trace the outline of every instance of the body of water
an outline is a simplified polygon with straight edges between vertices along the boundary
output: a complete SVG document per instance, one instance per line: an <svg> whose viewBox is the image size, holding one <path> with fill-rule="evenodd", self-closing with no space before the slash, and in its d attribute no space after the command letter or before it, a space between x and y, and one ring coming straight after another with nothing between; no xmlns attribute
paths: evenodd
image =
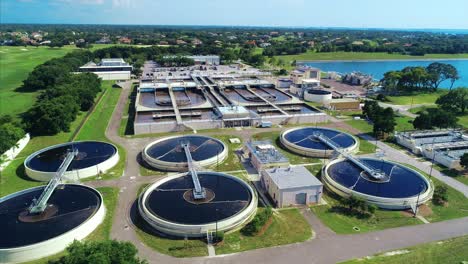
<svg viewBox="0 0 468 264"><path fill-rule="evenodd" d="M456 81L453 87L459 87L461 86L468 87L468 59L463 59L459 60L399 60L377 61L351 61L309 62L303 64L305 65L318 68L324 71L332 71L342 73L349 73L355 71L361 72L372 75L375 79L380 80L386 72L394 70L401 70L406 67L411 66L421 66L425 67L434 62L438 62L450 64L457 68L459 73L460 79ZM449 88L451 82L447 81L441 84L441 88Z"/></svg>

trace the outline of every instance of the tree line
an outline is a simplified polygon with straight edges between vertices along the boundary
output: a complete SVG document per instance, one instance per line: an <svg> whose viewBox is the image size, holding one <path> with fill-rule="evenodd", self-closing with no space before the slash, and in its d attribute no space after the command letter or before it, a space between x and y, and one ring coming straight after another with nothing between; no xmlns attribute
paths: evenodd
<svg viewBox="0 0 468 264"><path fill-rule="evenodd" d="M380 82L384 86L385 92L389 94L410 93L418 91L436 91L440 86L443 81L450 81L450 90L454 84L460 77L457 69L452 65L438 62L434 62L426 67L406 67L401 70L386 72Z"/></svg>
<svg viewBox="0 0 468 264"><path fill-rule="evenodd" d="M362 112L365 117L373 123L373 132L376 137L385 137L389 134L394 132L394 130L396 123L395 118L395 114L392 108L388 107L384 108L379 105L377 101L370 100L366 100L362 109Z"/></svg>

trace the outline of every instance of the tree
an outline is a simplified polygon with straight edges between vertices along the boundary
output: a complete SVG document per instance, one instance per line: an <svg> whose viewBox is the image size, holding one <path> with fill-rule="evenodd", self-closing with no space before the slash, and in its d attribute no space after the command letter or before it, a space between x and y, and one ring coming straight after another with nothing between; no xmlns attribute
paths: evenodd
<svg viewBox="0 0 468 264"><path fill-rule="evenodd" d="M134 245L128 242L120 242L115 240L95 241L88 241L80 242L75 240L66 250L68 254L56 261L51 261L52 264L72 264L95 263L106 263L110 264L115 263L138 264L146 264L147 262L138 258L137 255L138 252Z"/></svg>
<svg viewBox="0 0 468 264"><path fill-rule="evenodd" d="M450 64L446 64L438 62L434 62L427 66L426 69L429 75L429 81L434 89L437 89L442 82L450 79L451 83L451 87L449 88L452 88L454 82L459 79L458 71L457 70L454 66Z"/></svg>
<svg viewBox="0 0 468 264"><path fill-rule="evenodd" d="M80 107L72 96L61 96L48 100L40 101L33 106L25 115L24 120L28 127L29 132L34 135L53 135L62 131L69 132L71 122L75 119Z"/></svg>
<svg viewBox="0 0 468 264"><path fill-rule="evenodd" d="M382 107L380 107L377 101L371 100L366 100L362 109L362 112L364 116L373 121L375 120L382 110Z"/></svg>
<svg viewBox="0 0 468 264"><path fill-rule="evenodd" d="M433 203L437 205L442 205L447 202L448 202L448 188L444 185L439 185L441 186L436 186L434 191L433 198Z"/></svg>
<svg viewBox="0 0 468 264"><path fill-rule="evenodd" d="M379 136L384 136L394 132L395 125L396 125L394 112L392 108L388 107L389 108L386 108L382 111L375 117L373 129L374 135Z"/></svg>
<svg viewBox="0 0 468 264"><path fill-rule="evenodd" d="M436 104L438 104L440 108L456 114L457 113L464 114L466 109L467 107L468 109L468 88L464 87L459 88L452 90L451 89L448 93L441 96L436 100Z"/></svg>
<svg viewBox="0 0 468 264"><path fill-rule="evenodd" d="M439 108L430 108L423 111L419 112L419 116L414 119L413 124L414 128L419 129L431 129L435 127L440 128L448 128L457 126L458 118L451 112L446 111Z"/></svg>
<svg viewBox="0 0 468 264"><path fill-rule="evenodd" d="M19 126L18 125L11 122L6 122L8 123L1 124L0 127L0 154L2 154L6 151L12 147L16 145L17 141L22 138L25 134L25 131Z"/></svg>
<svg viewBox="0 0 468 264"><path fill-rule="evenodd" d="M464 169L468 169L468 153L464 153L461 157L460 160L460 164Z"/></svg>

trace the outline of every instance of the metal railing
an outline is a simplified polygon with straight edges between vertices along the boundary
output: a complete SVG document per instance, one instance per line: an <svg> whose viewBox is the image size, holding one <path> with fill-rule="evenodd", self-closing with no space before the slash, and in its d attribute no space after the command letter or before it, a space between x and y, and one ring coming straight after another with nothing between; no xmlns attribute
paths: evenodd
<svg viewBox="0 0 468 264"><path fill-rule="evenodd" d="M67 170L73 160L78 153L77 149L72 150L68 150L67 154L65 158L54 175L54 177L50 180L38 199L34 199L32 203L29 208L29 212L34 214L35 213L42 213L45 209L47 207L47 203L55 189L61 182L63 176Z"/></svg>
<svg viewBox="0 0 468 264"><path fill-rule="evenodd" d="M201 185L198 176L197 172L193 163L193 159L191 154L190 151L190 143L188 142L181 142L181 146L183 147L187 159L187 163L189 172L191 175L194 187L193 191L193 195L194 199L203 199L206 197L206 193L204 189Z"/></svg>

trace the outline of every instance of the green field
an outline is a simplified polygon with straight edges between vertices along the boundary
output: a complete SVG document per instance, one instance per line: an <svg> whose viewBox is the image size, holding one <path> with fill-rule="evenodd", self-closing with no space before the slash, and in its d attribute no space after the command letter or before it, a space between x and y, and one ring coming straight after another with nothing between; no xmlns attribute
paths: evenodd
<svg viewBox="0 0 468 264"><path fill-rule="evenodd" d="M261 248L301 242L305 241L313 236L311 228L299 211L300 210L293 208L295 209L290 209L275 211L273 217L271 225L266 229L264 233L256 236L243 236L239 230L225 235L224 241L215 248L217 254L226 254Z"/></svg>
<svg viewBox="0 0 468 264"><path fill-rule="evenodd" d="M388 253L383 253L369 257L347 261L342 263L351 264L389 264L412 263L436 264L441 263L458 263L463 264L468 261L468 252L467 248L468 242L468 236L461 237L435 242L425 244L401 250ZM399 254L391 254L393 253L401 253Z"/></svg>
<svg viewBox="0 0 468 264"><path fill-rule="evenodd" d="M427 104L435 104L435 101L442 95L448 92L442 89L438 91L433 93L419 93L412 95L389 96L387 96L388 101L387 103L398 105L406 105Z"/></svg>
<svg viewBox="0 0 468 264"><path fill-rule="evenodd" d="M361 233L409 225L423 224L420 220L414 218L399 211L381 210L377 210L374 216L368 217L349 215L343 210L341 204L334 194L330 194L327 190L322 197L329 204L325 205L320 205L311 207L312 211L320 218L320 220L335 232L339 234L348 234ZM353 229L358 227L358 230Z"/></svg>
<svg viewBox="0 0 468 264"><path fill-rule="evenodd" d="M78 49L72 45L68 45L60 48L53 48L42 46L41 47L23 46L0 46L0 116L7 114L16 116L24 112L35 102L38 92L19 92L15 90L21 86L23 81L34 68L50 59L61 57L70 52ZM93 46L91 50L96 50L116 45L114 44L100 44Z"/></svg>
<svg viewBox="0 0 468 264"><path fill-rule="evenodd" d="M16 92L15 89L21 86L22 82L35 67L50 59L64 56L67 53L75 49L74 47L68 46L61 48L37 47L20 47L0 46L0 84L0 115L8 114L13 115L17 115L26 111L32 104L38 94L37 92ZM10 102L7 104L4 102Z"/></svg>
<svg viewBox="0 0 468 264"><path fill-rule="evenodd" d="M453 59L468 58L468 54L427 54L424 56L414 56L398 54L378 53L354 52L329 52L317 53L312 51L308 51L308 52L296 55L289 55L275 56L279 59L282 59L287 62L302 60L396 60L407 59L411 60L420 59Z"/></svg>
<svg viewBox="0 0 468 264"><path fill-rule="evenodd" d="M373 126L367 122L368 121L362 119L360 120L356 120L352 120L344 121L351 126L365 133L372 134L373 132ZM403 116L397 116L395 119L396 123L395 127L395 131L399 131L412 130L413 126L411 122L413 119L409 117Z"/></svg>

